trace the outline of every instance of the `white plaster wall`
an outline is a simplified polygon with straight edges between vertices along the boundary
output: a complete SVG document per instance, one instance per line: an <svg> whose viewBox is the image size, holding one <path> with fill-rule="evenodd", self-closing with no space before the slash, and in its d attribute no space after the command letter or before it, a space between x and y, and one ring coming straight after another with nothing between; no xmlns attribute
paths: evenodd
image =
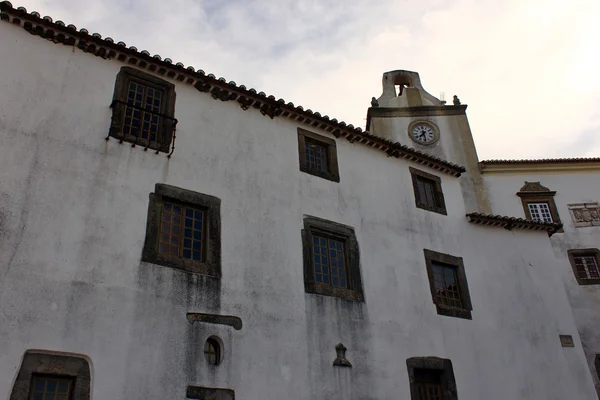
<svg viewBox="0 0 600 400"><path fill-rule="evenodd" d="M562 172L550 171L515 174L504 173L484 175L494 213L511 216L524 217L524 212L520 198L516 194L526 181L538 181L552 191L556 191L555 202L561 221L564 226L564 232L554 234L550 239L554 252L576 321L592 375L600 396L600 379L594 365L595 354L600 354L600 285L580 286L575 279L567 253L569 249L600 248L600 227L576 227L569 212L568 204L600 201L600 171L574 172Z"/></svg>
<svg viewBox="0 0 600 400"><path fill-rule="evenodd" d="M360 145L337 140L341 182L335 183L299 172L296 125L281 118L272 120L253 110L242 111L236 102L223 103L176 81L178 130L173 159L104 139L110 123L109 105L120 62L108 61L30 35L16 27L0 22L0 39L5 57L0 58L0 290L0 398L8 397L24 351L35 348L86 354L92 361L93 399L184 399L187 384L233 388L239 398L340 399L351 400L409 398L409 385L405 359L417 356L437 356L452 359L460 399L592 399L596 396L547 236L539 233L479 227L467 224L459 179L441 175L448 213L447 217L415 208L409 166L426 169ZM148 196L158 181L219 197L222 201L222 279L218 281L139 261L145 234ZM365 304L304 293L301 236L303 215L312 215L354 227L360 248ZM474 310L472 321L437 315L431 299L423 255L424 248L463 257ZM185 316L189 310L241 316L245 327L239 332L223 326L188 323ZM220 335L225 345L225 359L218 368L207 366L202 355L203 342L209 335ZM337 342L346 344L352 369L332 368ZM576 348L561 348L558 334L574 334Z"/></svg>

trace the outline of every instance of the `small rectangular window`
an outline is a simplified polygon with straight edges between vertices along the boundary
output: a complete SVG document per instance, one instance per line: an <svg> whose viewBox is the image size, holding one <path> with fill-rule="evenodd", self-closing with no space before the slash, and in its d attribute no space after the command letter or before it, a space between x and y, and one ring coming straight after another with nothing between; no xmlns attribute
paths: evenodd
<svg viewBox="0 0 600 400"><path fill-rule="evenodd" d="M532 221L547 222L552 223L553 221L552 217L548 203L527 203L531 217Z"/></svg>
<svg viewBox="0 0 600 400"><path fill-rule="evenodd" d="M414 386L417 396L417 400L443 400L443 392L441 380L442 371L438 370L418 369L414 369Z"/></svg>
<svg viewBox="0 0 600 400"><path fill-rule="evenodd" d="M118 139L159 151L169 152L176 121L174 117L175 101L175 86L171 83L140 70L129 67L122 67L117 76L111 107L113 111L109 135Z"/></svg>
<svg viewBox="0 0 600 400"><path fill-rule="evenodd" d="M300 167L301 171L333 181L338 182L340 181L337 161L336 144L334 140L321 135L298 128L299 157Z"/></svg>
<svg viewBox="0 0 600 400"><path fill-rule="evenodd" d="M457 257L425 249L424 251L427 271L433 301L436 307L438 314L442 315L468 319L472 318L471 314L472 308L470 296L463 261L461 257Z"/></svg>
<svg viewBox="0 0 600 400"><path fill-rule="evenodd" d="M29 400L70 400L73 386L73 379L66 377L47 376L33 375L30 387L30 393Z"/></svg>
<svg viewBox="0 0 600 400"><path fill-rule="evenodd" d="M352 228L332 222L313 217L306 216L304 220L304 227L302 234L304 253L304 263L305 291L309 293L338 297L348 300L363 301L363 296L359 265L359 252L356 237Z"/></svg>
<svg viewBox="0 0 600 400"><path fill-rule="evenodd" d="M569 259L572 266L575 278L580 285L593 285L600 284L600 250L593 248L588 249L579 249L569 250L568 253Z"/></svg>
<svg viewBox="0 0 600 400"><path fill-rule="evenodd" d="M143 261L216 277L220 277L220 200L215 197L163 184L156 184L155 193L150 194L146 239L142 256Z"/></svg>
<svg viewBox="0 0 600 400"><path fill-rule="evenodd" d="M439 213L445 215L447 214L444 198L441 186L441 178L423 171L421 171L411 167L409 169L411 173L415 198L416 207L423 209Z"/></svg>

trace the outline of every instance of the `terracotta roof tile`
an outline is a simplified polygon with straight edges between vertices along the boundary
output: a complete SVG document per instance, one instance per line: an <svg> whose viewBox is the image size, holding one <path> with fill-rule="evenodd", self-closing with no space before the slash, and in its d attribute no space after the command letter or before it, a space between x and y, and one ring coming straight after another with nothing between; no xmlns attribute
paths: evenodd
<svg viewBox="0 0 600 400"><path fill-rule="evenodd" d="M198 90L211 93L214 99L224 101L237 100L245 111L251 107L272 118L279 116L289 118L301 123L330 132L337 138L342 137L353 143L364 144L377 149L392 157L403 158L458 177L465 171L464 167L430 155L404 145L373 135L354 126L322 114L293 104L282 99L276 101L274 96L269 96L252 88L248 89L243 85L238 86L232 81L228 83L224 78L217 78L212 73L207 75L203 70L192 67L185 68L181 62L174 63L170 58L163 59L158 55L151 56L147 50L138 51L134 46L128 48L124 42L115 43L111 37L102 38L100 34L91 34L83 28L78 32L74 25L66 25L61 21L52 22L50 17L42 19L37 12L29 14L24 7L13 8L10 2L3 0L0 4L0 19L19 25L31 33L54 41L68 44L103 58L114 59L142 68L148 69L154 73L168 76L195 86Z"/></svg>
<svg viewBox="0 0 600 400"><path fill-rule="evenodd" d="M508 230L515 228L518 229L522 229L544 231L548 232L552 234L561 229L563 224L554 222L553 223L534 221L521 218L496 215L480 213L470 213L465 215L469 222L476 224L502 227Z"/></svg>

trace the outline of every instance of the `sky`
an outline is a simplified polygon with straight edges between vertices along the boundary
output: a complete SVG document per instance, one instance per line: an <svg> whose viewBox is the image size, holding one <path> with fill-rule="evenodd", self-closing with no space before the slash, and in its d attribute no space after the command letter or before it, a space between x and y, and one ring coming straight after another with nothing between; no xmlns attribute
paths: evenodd
<svg viewBox="0 0 600 400"><path fill-rule="evenodd" d="M12 0L12 4L94 32L182 63L275 96L364 129L371 97L380 97L382 73L402 69L419 72L424 89L439 98L442 92L450 103L455 93L468 108L467 112L480 159L508 159L574 157L600 157L600 0L293 0L113 0L93 1L71 0Z"/></svg>

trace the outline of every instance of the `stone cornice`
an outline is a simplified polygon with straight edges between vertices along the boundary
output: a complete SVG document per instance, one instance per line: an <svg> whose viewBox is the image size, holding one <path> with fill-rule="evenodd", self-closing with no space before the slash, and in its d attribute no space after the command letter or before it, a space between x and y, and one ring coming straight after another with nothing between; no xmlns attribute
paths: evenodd
<svg viewBox="0 0 600 400"><path fill-rule="evenodd" d="M313 128L317 128L330 133L337 138L344 138L350 142L368 145L396 158L403 158L445 173L457 177L466 171L464 167L421 152L417 150L377 136L352 125L302 107L256 90L252 88L248 89L243 85L238 85L232 81L228 82L223 78L219 78L190 66L186 67L181 63L175 63L169 58L162 59L159 55L151 56L147 50L140 51L132 46L128 47L122 42L115 43L110 37L104 38L98 33L91 34L85 29L78 30L74 25L66 25L61 21L53 22L52 18L47 16L42 18L38 12L27 13L24 7L13 8L11 2L3 1L0 5L0 18L4 21L20 26L30 33L47 39L53 42L71 46L104 59L116 59L123 63L194 86L197 90L211 95L214 100L227 101L237 101L243 110L254 109L271 118L284 117Z"/></svg>

